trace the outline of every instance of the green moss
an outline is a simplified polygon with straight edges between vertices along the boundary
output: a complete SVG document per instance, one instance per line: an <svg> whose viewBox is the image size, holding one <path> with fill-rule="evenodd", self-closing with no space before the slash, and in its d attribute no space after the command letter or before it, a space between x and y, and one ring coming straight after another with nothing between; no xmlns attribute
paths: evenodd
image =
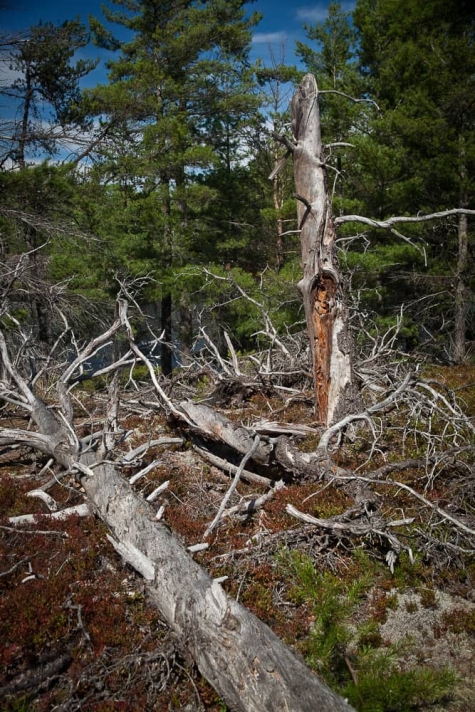
<svg viewBox="0 0 475 712"><path fill-rule="evenodd" d="M442 622L446 627L446 629L456 634L466 633L475 637L475 610L468 610L461 608L457 608L442 615Z"/></svg>

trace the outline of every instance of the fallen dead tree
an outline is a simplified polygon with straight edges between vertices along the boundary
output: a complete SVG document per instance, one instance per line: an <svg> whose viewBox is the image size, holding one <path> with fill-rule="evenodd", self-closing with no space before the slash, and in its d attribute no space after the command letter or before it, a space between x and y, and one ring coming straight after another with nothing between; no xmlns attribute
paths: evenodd
<svg viewBox="0 0 475 712"><path fill-rule="evenodd" d="M305 710L309 712L320 709L330 712L351 709L343 700L324 686L271 630L225 593L219 583L214 582L190 556L166 526L154 521L154 511L133 493L121 477L109 466L97 467L93 477L83 477L82 482L88 497L113 533L121 553L148 581L148 592L181 643L192 656L202 673L232 709L247 711L265 711L273 709Z"/></svg>
<svg viewBox="0 0 475 712"><path fill-rule="evenodd" d="M10 357L4 336L0 331L0 344L4 373L0 396L8 403L27 412L36 427L35 431L10 428L0 428L0 446L19 445L36 448L76 475L86 494L88 503L107 525L112 533L111 541L117 550L146 580L149 594L185 651L191 656L204 676L233 710L253 711L284 710L311 712L318 709L334 712L350 709L346 702L323 684L268 627L223 591L191 557L167 526L157 520L152 506L136 495L110 459L111 453L104 445L96 451L90 447L91 438L79 439L75 431L69 381L82 363L111 339L123 326L129 336L131 352L141 355L132 339L127 317L127 305L123 300L120 304L120 315L108 331L87 345L59 379L59 405L56 412L35 394ZM179 417L185 425L199 431L204 429L190 418L196 412L189 403L186 409L170 408L174 418ZM263 460L272 449L269 442L265 449L254 448L258 459ZM219 423L228 431L226 420ZM239 433L241 440L246 432L243 428ZM105 438L109 447L113 439Z"/></svg>
<svg viewBox="0 0 475 712"><path fill-rule="evenodd" d="M287 512L330 536L385 541L386 561L392 572L401 551L413 552L401 539L401 528L412 524L412 517L390 518L383 516L374 489L386 486L405 489L441 521L449 523L465 542L473 542L475 534L473 527L398 480L387 479L399 466L394 462L362 474L336 464L334 453L355 428L365 428L370 458L378 449L388 414L404 407L410 416L429 423L431 412L444 421L441 431L419 430L429 444L426 459L405 460L400 467L425 466L436 477L435 469L445 456L439 451L444 448L447 456L456 459L465 447L463 431L473 434L473 427L449 396L411 373L403 374L389 387L370 390L379 400L370 399L365 409L345 417L327 429L281 423L261 418L245 426L206 406L187 401L175 405L157 380L155 408L168 411L170 424L178 428L182 437L155 438L125 454L113 452L122 435L118 424L116 400L101 421L107 432L96 431L80 438L75 428L70 389L76 369L71 368L59 378L60 394L53 408L36 395L10 356L5 340L0 332L0 345L4 375L0 391L5 402L27 414L35 429L1 428L0 445L38 449L77 477L90 506L109 527L113 547L146 580L148 592L180 644L232 710L347 710L348 705L318 680L294 654L265 625L232 598L194 560L165 524L159 521L155 508L134 492L132 485L150 465L142 466L141 455L150 446L180 445L184 439L203 442L197 451L236 479L242 476L272 492L278 472L289 481L315 483L316 489L334 484L345 488L354 503L346 512L333 518L311 517L289 506ZM81 351L74 362L77 370L90 353L106 344L122 328L128 336L130 351L153 371L153 367L133 341L125 302L121 301L118 318L112 327ZM301 452L294 439L309 436L316 439L312 452ZM241 466L214 455L213 446L222 444ZM253 515L253 506L230 508L230 513ZM131 477L121 473L133 463L142 470ZM409 419L402 427L404 437L410 430ZM110 388L111 399L117 399L116 389ZM228 501L224 497L221 515Z"/></svg>

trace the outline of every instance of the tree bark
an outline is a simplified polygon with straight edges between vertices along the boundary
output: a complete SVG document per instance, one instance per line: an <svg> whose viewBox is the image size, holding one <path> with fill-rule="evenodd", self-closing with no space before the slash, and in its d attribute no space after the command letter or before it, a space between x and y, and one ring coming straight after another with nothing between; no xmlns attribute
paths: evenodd
<svg viewBox="0 0 475 712"><path fill-rule="evenodd" d="M170 345L172 341L172 296L170 292L163 295L161 303L161 326L163 337L163 342L161 345L161 358L160 362L162 374L165 376L171 376L173 369L173 354Z"/></svg>
<svg viewBox="0 0 475 712"><path fill-rule="evenodd" d="M110 465L102 465L94 470L94 476L82 478L82 483L90 500L116 537L125 547L122 552L133 566L139 569L148 580L148 592L166 621L192 656L201 672L232 710L247 712L268 712L272 710L290 710L294 712L350 712L352 708L340 697L327 688L266 625L224 592L190 556L166 526L154 520L154 509L134 494L129 486Z"/></svg>
<svg viewBox="0 0 475 712"><path fill-rule="evenodd" d="M457 364L461 363L465 360L466 352L466 330L467 308L467 292L465 283L468 255L468 219L467 215L462 213L458 215L458 249L456 273L455 296L455 306L453 342L453 359ZM468 201L466 193L466 170L465 163L466 159L463 138L460 138L459 159L459 171L461 184L460 193L460 208L466 208Z"/></svg>
<svg viewBox="0 0 475 712"><path fill-rule="evenodd" d="M298 285L303 297L313 370L318 419L324 425L328 425L345 415L354 396L353 377L351 357L351 340L348 327L348 316L343 281L336 254L335 236L330 197L327 190L327 179L322 146L317 84L313 75L308 74L303 79L291 102L292 127L295 144L293 148L294 174L303 269L303 276Z"/></svg>
<svg viewBox="0 0 475 712"><path fill-rule="evenodd" d="M465 279L465 275L467 266L468 248L468 221L466 215L462 214L458 218L458 254L456 274L455 297L455 315L454 334L453 357L454 362L458 364L465 360L466 352L466 320L467 308Z"/></svg>

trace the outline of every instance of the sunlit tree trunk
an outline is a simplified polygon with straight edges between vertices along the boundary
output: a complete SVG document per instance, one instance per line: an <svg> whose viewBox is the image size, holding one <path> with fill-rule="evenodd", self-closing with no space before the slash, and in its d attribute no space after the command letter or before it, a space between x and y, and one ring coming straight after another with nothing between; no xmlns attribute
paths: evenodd
<svg viewBox="0 0 475 712"><path fill-rule="evenodd" d="M348 315L342 277L336 254L336 233L333 223L331 202L327 189L327 179L322 146L317 84L313 75L309 74L304 77L291 102L292 126L295 144L292 148L294 164L294 174L302 256L303 276L298 286L303 296L315 387L317 414L322 424L329 425L348 411L353 400L354 393L351 354L351 340L348 325Z"/></svg>
<svg viewBox="0 0 475 712"><path fill-rule="evenodd" d="M173 359L171 346L172 340L172 312L173 310L172 297L169 287L165 285L162 295L161 304L161 328L163 336L163 342L161 348L161 370L163 375L170 376L173 369ZM165 220L165 227L163 237L163 243L162 268L167 271L171 268L173 257L173 231L172 227L170 187L168 176L163 181L165 196L162 201L162 210Z"/></svg>

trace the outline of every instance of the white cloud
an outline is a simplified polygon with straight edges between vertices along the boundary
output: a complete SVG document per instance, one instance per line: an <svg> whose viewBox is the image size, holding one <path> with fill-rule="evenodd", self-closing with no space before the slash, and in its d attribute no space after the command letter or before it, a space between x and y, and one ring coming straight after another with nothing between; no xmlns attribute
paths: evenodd
<svg viewBox="0 0 475 712"><path fill-rule="evenodd" d="M288 37L287 33L283 32L276 32L272 33L255 33L252 38L253 44L265 44L267 45L277 43L284 43L287 41Z"/></svg>
<svg viewBox="0 0 475 712"><path fill-rule="evenodd" d="M303 22L309 22L314 24L324 22L328 13L328 3L318 5L304 6L297 9L296 16L297 20ZM355 8L356 0L346 0L341 3L341 9L345 12L350 12Z"/></svg>
<svg viewBox="0 0 475 712"><path fill-rule="evenodd" d="M324 21L327 15L327 6L320 7L302 7L297 9L296 17L298 21L305 22L319 23Z"/></svg>

